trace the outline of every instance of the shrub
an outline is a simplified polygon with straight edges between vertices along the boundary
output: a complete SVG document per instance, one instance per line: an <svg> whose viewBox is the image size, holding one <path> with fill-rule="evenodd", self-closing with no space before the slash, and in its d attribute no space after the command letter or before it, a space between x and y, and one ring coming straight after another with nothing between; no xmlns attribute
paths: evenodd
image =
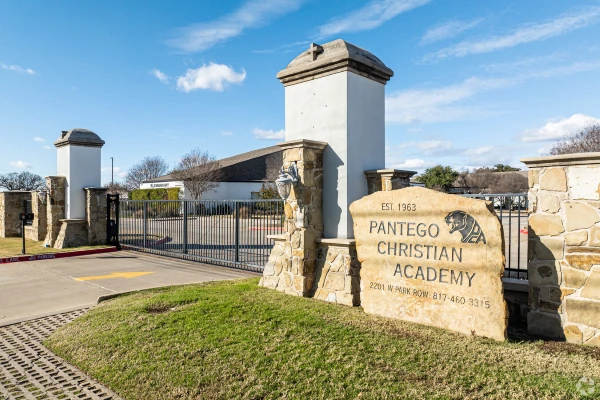
<svg viewBox="0 0 600 400"><path fill-rule="evenodd" d="M134 200L179 200L179 196L180 188L171 188L167 189L163 188L157 189L136 189L131 192L131 199Z"/></svg>

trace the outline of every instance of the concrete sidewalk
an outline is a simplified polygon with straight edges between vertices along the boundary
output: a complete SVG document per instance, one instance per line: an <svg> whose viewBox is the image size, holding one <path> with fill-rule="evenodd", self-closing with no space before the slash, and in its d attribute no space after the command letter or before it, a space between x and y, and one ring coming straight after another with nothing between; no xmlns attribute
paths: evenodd
<svg viewBox="0 0 600 400"><path fill-rule="evenodd" d="M44 260L0 265L0 327L36 318L88 307L95 305L100 296L111 295L131 291L166 286L260 276L254 272L233 269L128 251L51 260Z"/></svg>

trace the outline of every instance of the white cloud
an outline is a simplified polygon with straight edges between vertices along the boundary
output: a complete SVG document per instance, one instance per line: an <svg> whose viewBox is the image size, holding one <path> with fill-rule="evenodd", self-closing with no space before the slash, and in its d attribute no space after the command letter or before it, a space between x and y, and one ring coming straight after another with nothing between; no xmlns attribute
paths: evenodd
<svg viewBox="0 0 600 400"><path fill-rule="evenodd" d="M51 146L45 145L42 147L47 150L51 150L53 148Z"/></svg>
<svg viewBox="0 0 600 400"><path fill-rule="evenodd" d="M25 169L27 169L31 167L31 164L27 162L21 161L12 161L14 162L10 162L10 165L16 168Z"/></svg>
<svg viewBox="0 0 600 400"><path fill-rule="evenodd" d="M453 149L452 142L448 141L438 140L429 140L420 142L412 141L401 143L397 148L408 149L417 149L421 151L424 155L429 155L445 153L449 150Z"/></svg>
<svg viewBox="0 0 600 400"><path fill-rule="evenodd" d="M2 63L0 63L0 68L5 70L17 72L22 74L31 75L35 75L36 73L35 71L29 68L24 68L20 66L16 65L9 65Z"/></svg>
<svg viewBox="0 0 600 400"><path fill-rule="evenodd" d="M225 136L233 136L233 132L228 131L224 131L220 133L222 134L220 135Z"/></svg>
<svg viewBox="0 0 600 400"><path fill-rule="evenodd" d="M244 30L261 26L273 19L290 12L296 11L307 0L253 0L248 1L235 11L213 21L192 25L178 30L178 37L172 39L167 42L170 46L186 52L196 52L206 50L220 42L242 34Z"/></svg>
<svg viewBox="0 0 600 400"><path fill-rule="evenodd" d="M577 12L565 14L547 22L534 24L528 24L504 36L496 36L480 40L466 40L452 46L444 48L437 52L426 55L424 60L441 59L453 57L463 57L472 54L479 54L491 52L513 47L522 44L543 40L561 35L590 25L596 22L600 16L600 7L588 7L581 9Z"/></svg>
<svg viewBox="0 0 600 400"><path fill-rule="evenodd" d="M218 91L223 91L225 87L225 83L230 83L239 84L245 80L246 76L246 72L242 69L239 73L234 71L232 67L226 65L213 63L208 64L196 69L188 69L185 75L177 78L177 86L178 90L188 93L194 90L203 89Z"/></svg>
<svg viewBox="0 0 600 400"><path fill-rule="evenodd" d="M507 88L532 79L543 79L600 69L600 60L596 61L578 62L568 65L559 66L541 70L530 70L510 77L494 78L486 78L472 77L457 84L431 89L408 89L389 94L386 98L386 122L402 124L427 123L474 119L482 117L491 112L480 106L467 106L460 104L481 93L496 89Z"/></svg>
<svg viewBox="0 0 600 400"><path fill-rule="evenodd" d="M157 69L152 69L150 72L150 74L157 78L159 81L165 84L168 84L170 79L170 77L161 71Z"/></svg>
<svg viewBox="0 0 600 400"><path fill-rule="evenodd" d="M478 156L488 154L495 148L492 146L481 146L481 147L466 149L463 153L464 155L471 156Z"/></svg>
<svg viewBox="0 0 600 400"><path fill-rule="evenodd" d="M355 32L369 30L376 28L400 14L415 9L428 3L432 0L374 0L363 7L338 18L334 18L325 24L318 28L318 38L335 35L345 32Z"/></svg>
<svg viewBox="0 0 600 400"><path fill-rule="evenodd" d="M257 128L253 129L253 134L255 138L255 139L264 140L268 139L277 140L283 140L285 136L285 131L283 130L276 131L270 130L265 130Z"/></svg>
<svg viewBox="0 0 600 400"><path fill-rule="evenodd" d="M392 165L392 168L397 169L405 169L412 170L410 169L422 170L428 168L434 164L432 164L422 159L406 159L404 162L397 164Z"/></svg>
<svg viewBox="0 0 600 400"><path fill-rule="evenodd" d="M286 44L273 48L269 49L253 50L252 53L263 54L269 54L279 52L287 53L292 51L296 51L296 49L303 47L307 47L312 41L298 41L291 43Z"/></svg>
<svg viewBox="0 0 600 400"><path fill-rule="evenodd" d="M461 107L456 104L479 93L494 89L506 87L514 84L514 79L484 79L472 77L458 84L432 89L409 89L390 94L386 98L386 121L402 124L408 124L420 122L436 122L449 121L467 118L474 118L483 111L474 107Z"/></svg>
<svg viewBox="0 0 600 400"><path fill-rule="evenodd" d="M574 73L590 71L600 69L600 61L590 61L588 62L577 62L569 65L561 66L550 68L543 70L533 71L527 74L523 75L524 78L547 78L564 75L569 75Z"/></svg>
<svg viewBox="0 0 600 400"><path fill-rule="evenodd" d="M36 142L45 142L46 140L44 138L37 136L32 139Z"/></svg>
<svg viewBox="0 0 600 400"><path fill-rule="evenodd" d="M486 72L499 73L516 72L514 71L521 72L524 68L542 65L546 65L556 60L565 58L567 54L556 52L545 56L533 57L528 57L514 61L492 64L482 65Z"/></svg>
<svg viewBox="0 0 600 400"><path fill-rule="evenodd" d="M514 162L515 154L515 149L505 146L483 146L479 147L466 149L460 154L467 157L466 164L472 166L490 166L501 163L510 165Z"/></svg>
<svg viewBox="0 0 600 400"><path fill-rule="evenodd" d="M521 141L526 142L539 142L555 140L561 138L566 134L576 133L580 131L591 124L600 123L600 119L582 114L575 114L570 117L548 122L543 126L541 128L525 130L521 135Z"/></svg>
<svg viewBox="0 0 600 400"><path fill-rule="evenodd" d="M465 31L473 28L481 24L484 20L484 18L480 18L472 21L449 21L435 26L427 30L421 39L419 44L428 44L447 39L454 37Z"/></svg>

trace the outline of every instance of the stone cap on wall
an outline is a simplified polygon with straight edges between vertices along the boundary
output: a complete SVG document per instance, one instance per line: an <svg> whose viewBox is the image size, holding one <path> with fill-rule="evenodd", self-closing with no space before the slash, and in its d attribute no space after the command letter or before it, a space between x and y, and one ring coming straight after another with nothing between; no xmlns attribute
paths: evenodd
<svg viewBox="0 0 600 400"><path fill-rule="evenodd" d="M276 234L272 235L266 235L267 239L271 239L277 241L286 241L286 235L282 234Z"/></svg>
<svg viewBox="0 0 600 400"><path fill-rule="evenodd" d="M316 149L321 150L325 149L329 144L325 142L316 141L305 139L299 139L297 140L293 140L279 143L276 145L280 147L284 150L294 148L312 148Z"/></svg>
<svg viewBox="0 0 600 400"><path fill-rule="evenodd" d="M536 157L521 159L520 161L522 162L530 168L542 167L559 166L581 165L600 164L600 152L591 152L589 153L579 153L559 155Z"/></svg>
<svg viewBox="0 0 600 400"><path fill-rule="evenodd" d="M102 147L105 143L97 134L89 130L81 128L75 128L69 131L62 131L61 136L54 144L57 148L69 145L81 146L90 147Z"/></svg>
<svg viewBox="0 0 600 400"><path fill-rule="evenodd" d="M320 45L312 43L308 49L298 56L284 69L277 74L277 78L286 86L291 85L345 71L349 71L384 84L393 76L393 71L389 68L379 59L371 53L341 39L339 39Z"/></svg>
<svg viewBox="0 0 600 400"><path fill-rule="evenodd" d="M333 246L339 246L346 247L355 246L356 244L356 240L354 239L336 238L318 238L317 237L316 242Z"/></svg>
<svg viewBox="0 0 600 400"><path fill-rule="evenodd" d="M367 178L374 177L384 177L405 178L410 178L418 173L415 171L401 170L393 169L379 169L375 170L368 170L364 172Z"/></svg>

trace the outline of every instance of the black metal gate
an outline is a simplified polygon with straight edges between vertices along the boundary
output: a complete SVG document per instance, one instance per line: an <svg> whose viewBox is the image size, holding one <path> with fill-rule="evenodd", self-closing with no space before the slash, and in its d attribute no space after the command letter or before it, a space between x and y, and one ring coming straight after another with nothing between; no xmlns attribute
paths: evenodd
<svg viewBox="0 0 600 400"><path fill-rule="evenodd" d="M229 200L219 201L195 200L153 201L121 200L117 208L118 219L116 223L118 240L123 248L138 250L162 255L257 271L261 271L267 261L273 244L268 235L283 234L283 216L284 204L283 200Z"/></svg>
<svg viewBox="0 0 600 400"><path fill-rule="evenodd" d="M119 219L120 203L119 194L107 194L107 245L117 246L120 250L119 237Z"/></svg>

